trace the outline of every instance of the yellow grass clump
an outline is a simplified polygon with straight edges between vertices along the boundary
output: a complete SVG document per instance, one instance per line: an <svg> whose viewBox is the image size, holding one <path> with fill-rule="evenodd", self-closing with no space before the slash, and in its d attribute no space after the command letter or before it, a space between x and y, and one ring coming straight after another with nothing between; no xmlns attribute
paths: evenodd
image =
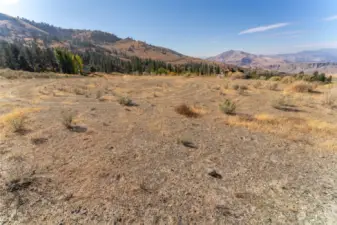
<svg viewBox="0 0 337 225"><path fill-rule="evenodd" d="M296 80L295 77L291 76L285 76L281 79L281 83L287 84L291 84L292 83Z"/></svg>
<svg viewBox="0 0 337 225"><path fill-rule="evenodd" d="M4 130L8 130L14 132L14 133L18 133L22 132L26 129L27 115L29 113L40 111L40 109L38 108L22 108L20 109L15 109L11 112L1 116L0 119L0 123L4 129Z"/></svg>
<svg viewBox="0 0 337 225"><path fill-rule="evenodd" d="M323 121L309 119L305 118L293 117L285 117L275 116L268 114L256 114L258 115L251 116L243 115L245 116L239 115L235 116L226 118L226 122L228 125L245 127L251 130L264 132L267 133L278 134L282 136L291 138L292 139L296 139L302 135L307 135L309 134L318 136L323 137L326 135L334 135L337 131L337 126Z"/></svg>

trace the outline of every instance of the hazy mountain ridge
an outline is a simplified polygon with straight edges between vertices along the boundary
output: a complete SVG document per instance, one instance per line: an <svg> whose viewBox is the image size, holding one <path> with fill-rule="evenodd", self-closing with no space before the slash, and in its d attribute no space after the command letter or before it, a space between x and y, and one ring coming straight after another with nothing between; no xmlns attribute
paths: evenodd
<svg viewBox="0 0 337 225"><path fill-rule="evenodd" d="M267 55L258 55L245 52L241 51L237 51L231 50L220 54L216 56L207 58L207 60L231 64L248 68L259 68L278 71L282 72L293 73L297 73L303 71L307 73L312 73L316 71L327 73L337 73L337 49L320 49L322 50L310 51L304 51L296 53L289 54Z"/></svg>

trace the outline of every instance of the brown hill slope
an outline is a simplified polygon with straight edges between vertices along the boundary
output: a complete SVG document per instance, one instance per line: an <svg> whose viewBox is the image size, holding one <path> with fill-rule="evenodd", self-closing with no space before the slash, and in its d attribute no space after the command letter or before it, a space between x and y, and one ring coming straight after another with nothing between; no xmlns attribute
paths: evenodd
<svg viewBox="0 0 337 225"><path fill-rule="evenodd" d="M174 63L197 62L207 62L200 59L187 56L167 48L151 45L141 41L137 41L130 38L122 39L113 34L107 32L87 30L71 29L65 29L44 23L39 23L22 18L16 18L0 13L0 40L9 41L19 40L27 42L31 41L35 39L42 45L50 47L60 47L71 48L79 51L83 51L87 50L103 52L109 54L123 58L126 56L136 56L142 58L149 58L166 62Z"/></svg>

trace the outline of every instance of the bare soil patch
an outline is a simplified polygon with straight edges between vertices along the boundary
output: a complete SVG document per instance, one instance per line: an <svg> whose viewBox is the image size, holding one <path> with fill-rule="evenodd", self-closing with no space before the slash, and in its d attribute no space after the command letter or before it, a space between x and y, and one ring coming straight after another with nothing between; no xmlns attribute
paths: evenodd
<svg viewBox="0 0 337 225"><path fill-rule="evenodd" d="M336 206L337 184L336 156L337 110L330 104L323 104L324 94L329 89L329 98L335 98L337 93L335 86L318 85L314 92L287 92L290 84L277 81L277 88L270 88L268 81L231 80L216 78L153 77L141 76L105 76L99 77L0 80L0 221L4 224L337 224ZM24 128L30 132L20 134L13 132L10 118L15 118L24 113ZM218 107L227 100L235 103L235 113L226 114ZM125 96L137 105L133 107L121 103L120 96ZM244 88L244 94L231 88L234 84ZM275 107L275 98L278 106L297 110L281 110ZM186 106L181 112L176 108L182 104ZM71 112L71 117L64 117L65 112ZM286 94L287 100L281 99Z"/></svg>

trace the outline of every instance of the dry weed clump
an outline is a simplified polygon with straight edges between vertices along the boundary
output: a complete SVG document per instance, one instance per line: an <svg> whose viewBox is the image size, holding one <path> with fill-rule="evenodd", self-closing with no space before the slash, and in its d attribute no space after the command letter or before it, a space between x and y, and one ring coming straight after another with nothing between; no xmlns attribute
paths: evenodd
<svg viewBox="0 0 337 225"><path fill-rule="evenodd" d="M299 82L295 82L290 85L287 89L288 91L302 93L306 93L313 92L314 90L317 86L313 84L307 82L301 81L297 81Z"/></svg>
<svg viewBox="0 0 337 225"><path fill-rule="evenodd" d="M219 107L220 111L221 111L226 114L234 114L236 110L236 104L230 100L228 99L227 98L224 102L219 105Z"/></svg>
<svg viewBox="0 0 337 225"><path fill-rule="evenodd" d="M175 111L179 114L186 116L186 117L195 118L200 116L200 112L199 114L198 111L193 107L191 107L185 104L182 104L180 105L175 108Z"/></svg>

